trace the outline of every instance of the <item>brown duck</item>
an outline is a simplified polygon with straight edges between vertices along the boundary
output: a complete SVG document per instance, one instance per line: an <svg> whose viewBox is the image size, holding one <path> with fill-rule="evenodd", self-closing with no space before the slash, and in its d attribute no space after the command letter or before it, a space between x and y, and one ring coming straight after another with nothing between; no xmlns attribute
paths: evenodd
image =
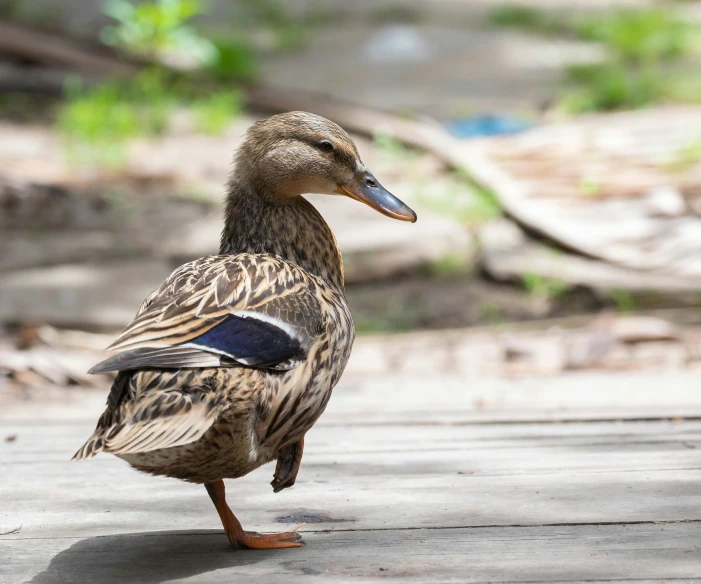
<svg viewBox="0 0 701 584"><path fill-rule="evenodd" d="M382 187L364 165L353 142L341 127L321 117L300 111L274 116L252 125L235 157L235 167L228 184L225 215L219 255L201 258L177 268L159 288L147 297L132 322L108 349L117 353L94 367L90 373L118 372L95 432L73 458L86 459L102 451L115 454L141 471L205 484L232 545L260 549L296 547L302 545L296 532L268 535L245 531L226 503L223 478L237 478L276 458L277 463L272 484L275 493L294 484L301 462L305 434L321 415L346 365L354 339L354 326L344 294L343 263L332 231L303 193L342 194L367 204L391 218L414 222L416 214Z"/></svg>

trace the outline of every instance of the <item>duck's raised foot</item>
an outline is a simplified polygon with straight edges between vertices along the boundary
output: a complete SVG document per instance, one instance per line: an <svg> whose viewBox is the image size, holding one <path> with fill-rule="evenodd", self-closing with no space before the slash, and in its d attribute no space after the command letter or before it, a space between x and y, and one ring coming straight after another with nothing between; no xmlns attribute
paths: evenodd
<svg viewBox="0 0 701 584"><path fill-rule="evenodd" d="M263 534L247 531L244 532L227 534L231 543L236 547L241 547L251 549L279 549L300 547L303 545L302 536L296 532L290 532L275 534Z"/></svg>
<svg viewBox="0 0 701 584"><path fill-rule="evenodd" d="M295 483L301 464L304 444L303 438L297 442L290 445L278 454L278 457L273 481L270 483L275 493L277 493L286 488L292 487Z"/></svg>

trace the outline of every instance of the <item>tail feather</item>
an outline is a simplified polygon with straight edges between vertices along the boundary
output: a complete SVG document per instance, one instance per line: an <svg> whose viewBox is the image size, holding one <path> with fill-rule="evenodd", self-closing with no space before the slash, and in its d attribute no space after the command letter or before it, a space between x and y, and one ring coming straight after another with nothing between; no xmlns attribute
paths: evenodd
<svg viewBox="0 0 701 584"><path fill-rule="evenodd" d="M183 445L196 441L208 430L217 418L224 404L214 404L214 408L203 402L194 402L187 411L183 410L178 414L160 417L155 419L138 423L115 426L105 436L103 450L118 455L140 453Z"/></svg>
<svg viewBox="0 0 701 584"><path fill-rule="evenodd" d="M83 446L74 454L72 460L83 460L93 457L104 449L105 443L105 432L114 424L116 413L128 392L129 381L131 376L129 372L119 372L116 377L107 400L107 407L101 416L93 433Z"/></svg>
<svg viewBox="0 0 701 584"><path fill-rule="evenodd" d="M120 372L116 378L106 408L93 433L83 446L73 455L73 461L91 458L100 452L107 452L119 455L144 453L189 444L198 440L207 432L228 404L226 394L213 391L207 393L187 392L177 388L171 388L173 379L177 380L177 373L156 372L146 373L136 378L130 372ZM148 390L129 392L129 379L138 379ZM208 380L200 382L206 387Z"/></svg>
<svg viewBox="0 0 701 584"><path fill-rule="evenodd" d="M185 396L181 396L183 403L179 413L133 423L119 423L106 427L100 424L93 434L71 460L81 460L91 458L103 451L118 455L140 453L188 444L199 440L211 426L225 407L225 401L221 399L209 402L192 402Z"/></svg>
<svg viewBox="0 0 701 584"><path fill-rule="evenodd" d="M71 460L83 460L91 458L103 450L104 442L101 431L100 434L96 431L74 455Z"/></svg>

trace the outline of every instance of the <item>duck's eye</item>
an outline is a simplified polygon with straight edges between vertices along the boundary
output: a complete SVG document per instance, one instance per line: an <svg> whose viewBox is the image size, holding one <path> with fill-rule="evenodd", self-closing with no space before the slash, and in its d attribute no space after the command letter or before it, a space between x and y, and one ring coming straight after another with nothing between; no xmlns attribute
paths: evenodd
<svg viewBox="0 0 701 584"><path fill-rule="evenodd" d="M332 143L326 140L325 140L318 143L317 146L322 152L324 152L328 153L333 151L334 147Z"/></svg>

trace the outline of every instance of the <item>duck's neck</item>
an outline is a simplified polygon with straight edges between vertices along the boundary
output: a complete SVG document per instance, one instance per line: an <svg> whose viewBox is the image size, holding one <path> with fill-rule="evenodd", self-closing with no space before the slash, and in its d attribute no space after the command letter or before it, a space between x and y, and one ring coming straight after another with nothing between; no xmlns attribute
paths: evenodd
<svg viewBox="0 0 701 584"><path fill-rule="evenodd" d="M220 243L220 254L256 253L274 254L298 265L308 272L321 278L329 284L342 291L344 287L343 264L335 238L330 228L313 205L300 196L285 203L272 202L254 192L251 186L234 177L229 181L224 220L225 224Z"/></svg>

